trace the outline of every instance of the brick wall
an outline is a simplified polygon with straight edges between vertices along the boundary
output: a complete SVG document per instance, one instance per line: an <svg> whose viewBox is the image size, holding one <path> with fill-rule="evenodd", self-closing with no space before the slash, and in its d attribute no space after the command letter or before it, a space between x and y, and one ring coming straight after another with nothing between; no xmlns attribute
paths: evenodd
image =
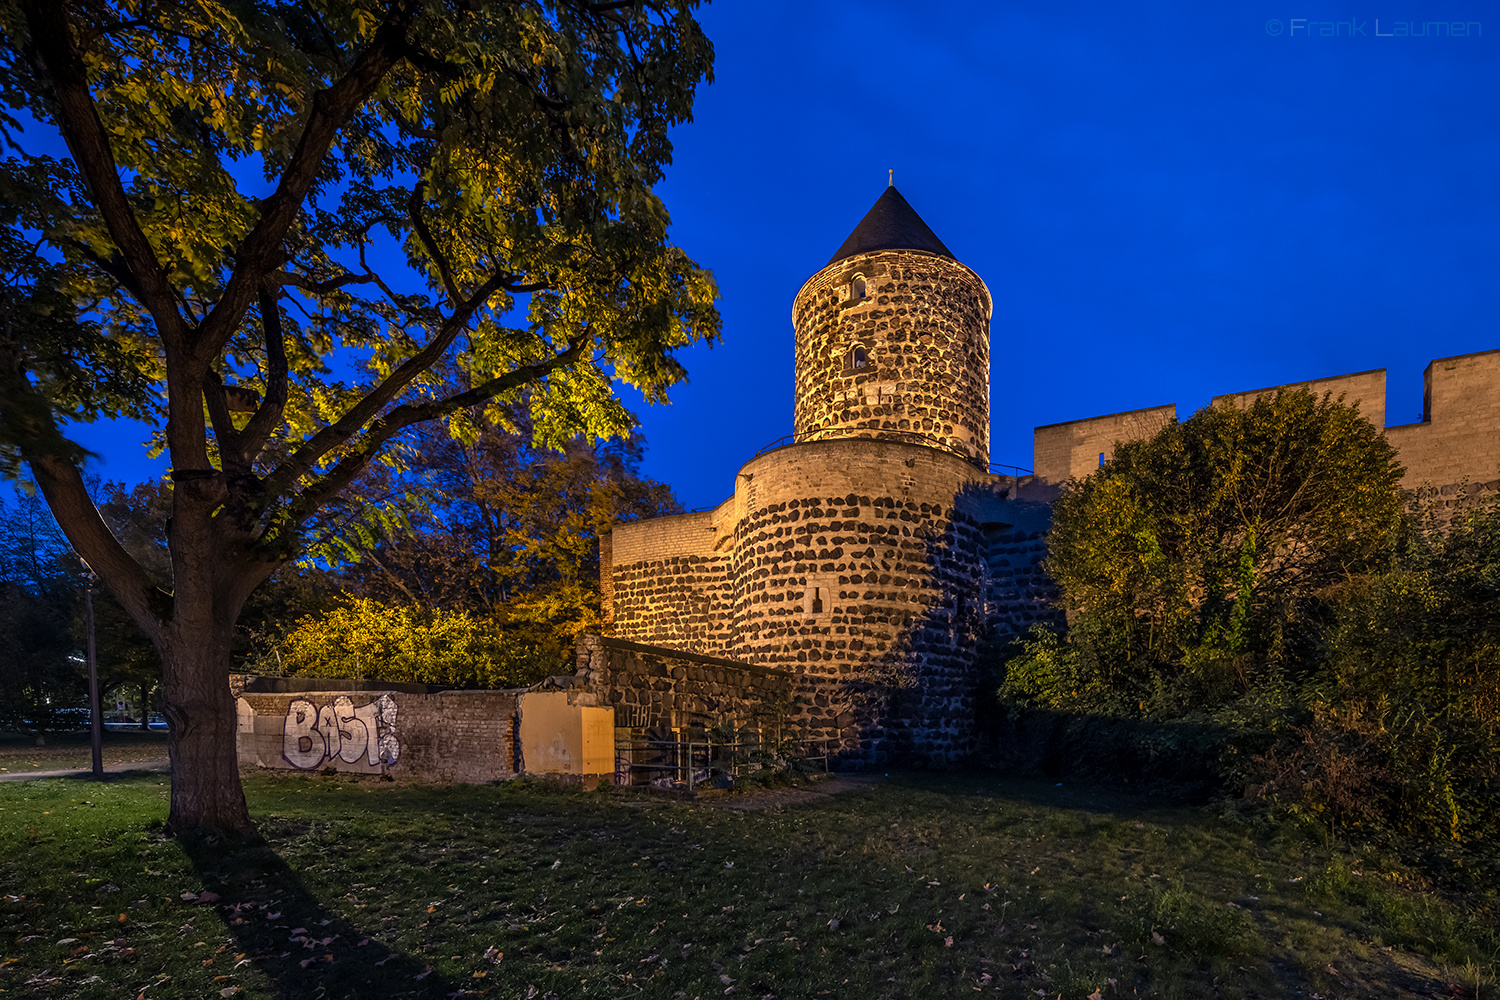
<svg viewBox="0 0 1500 1000"><path fill-rule="evenodd" d="M518 771L517 702L521 690L416 692L408 690L350 690L330 680L324 690L260 691L246 690L243 676L237 685L239 764L291 770L321 770L331 767L340 771L389 775L414 781L482 783L514 777Z"/></svg>
<svg viewBox="0 0 1500 1000"><path fill-rule="evenodd" d="M989 459L989 325L992 308L989 292L976 274L954 260L926 253L900 250L858 255L828 266L810 278L794 299L795 359L794 428L798 441L861 437L931 444L986 466ZM862 298L851 297L855 276L863 275L867 294ZM864 350L867 365L856 368L851 357L856 346Z"/></svg>

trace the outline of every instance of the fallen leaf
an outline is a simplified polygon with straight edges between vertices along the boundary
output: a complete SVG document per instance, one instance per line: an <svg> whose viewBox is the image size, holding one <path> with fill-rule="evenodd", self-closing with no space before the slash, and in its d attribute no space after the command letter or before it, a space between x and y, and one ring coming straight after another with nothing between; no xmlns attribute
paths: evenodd
<svg viewBox="0 0 1500 1000"><path fill-rule="evenodd" d="M210 891L205 891L197 897L200 902L209 903L216 902L221 898L217 893Z"/></svg>
<svg viewBox="0 0 1500 1000"><path fill-rule="evenodd" d="M950 948L953 946L954 938L950 935L944 938L944 946Z"/></svg>
<svg viewBox="0 0 1500 1000"><path fill-rule="evenodd" d="M1096 988L1087 998L1087 1000L1103 1000L1102 994L1099 989Z"/></svg>
<svg viewBox="0 0 1500 1000"><path fill-rule="evenodd" d="M1153 943L1157 945L1163 945L1166 943L1164 937L1157 932L1153 930L1151 935Z"/></svg>

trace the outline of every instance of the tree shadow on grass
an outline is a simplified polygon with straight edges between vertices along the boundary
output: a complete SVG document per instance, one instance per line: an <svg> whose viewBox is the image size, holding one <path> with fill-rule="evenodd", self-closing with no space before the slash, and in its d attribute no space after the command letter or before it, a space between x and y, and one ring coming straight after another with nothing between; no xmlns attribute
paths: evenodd
<svg viewBox="0 0 1500 1000"><path fill-rule="evenodd" d="M178 841L201 877L205 893L213 893L218 899L207 899L223 919L235 949L270 981L275 997L297 1000L301 998L431 998L457 996L464 991L425 963L395 951L323 904L267 842L255 835L239 839L203 834L184 836Z"/></svg>

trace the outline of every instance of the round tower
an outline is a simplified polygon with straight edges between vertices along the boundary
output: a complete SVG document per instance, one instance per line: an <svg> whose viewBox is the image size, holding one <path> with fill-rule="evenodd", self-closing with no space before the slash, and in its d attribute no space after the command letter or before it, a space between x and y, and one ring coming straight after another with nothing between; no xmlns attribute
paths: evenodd
<svg viewBox="0 0 1500 1000"><path fill-rule="evenodd" d="M795 340L794 432L799 443L844 438L869 438L925 445L949 451L986 470L988 466L990 293L982 280L953 255L892 185L884 192L830 261L804 284L792 303Z"/></svg>

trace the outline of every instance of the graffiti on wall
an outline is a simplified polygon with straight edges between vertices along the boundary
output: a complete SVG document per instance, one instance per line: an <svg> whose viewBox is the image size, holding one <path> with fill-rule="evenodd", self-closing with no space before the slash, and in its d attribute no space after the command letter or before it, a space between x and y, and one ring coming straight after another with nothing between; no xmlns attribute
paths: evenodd
<svg viewBox="0 0 1500 1000"><path fill-rule="evenodd" d="M383 694L366 705L355 707L351 698L345 695L321 706L314 706L309 700L297 699L289 705L283 728L283 756L293 767L304 769L316 768L324 761L336 758L348 764L357 764L362 758L371 766L396 763L401 755L396 728L397 708L395 700L390 694Z"/></svg>

